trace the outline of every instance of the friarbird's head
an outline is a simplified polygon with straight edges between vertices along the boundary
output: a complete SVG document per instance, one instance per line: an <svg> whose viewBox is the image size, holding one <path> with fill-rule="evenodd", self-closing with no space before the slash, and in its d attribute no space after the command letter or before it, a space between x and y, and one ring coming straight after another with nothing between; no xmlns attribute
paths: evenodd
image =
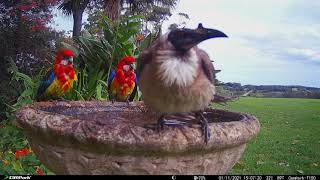
<svg viewBox="0 0 320 180"><path fill-rule="evenodd" d="M204 28L202 24L200 23L199 23L197 28L195 29L181 28L183 29L175 29L170 32L167 37L169 42L173 45L175 49L181 52L185 52L187 51L201 42L208 39L222 37L228 37L227 35L220 31L215 29Z"/></svg>
<svg viewBox="0 0 320 180"><path fill-rule="evenodd" d="M154 71L157 77L160 81L164 82L164 86L170 87L171 86L176 85L179 87L186 87L192 84L196 77L198 73L199 69L199 65L203 58L210 59L206 53L200 50L197 46L202 41L213 38L224 37L228 36L224 33L215 29L204 28L200 22L196 29L181 28L183 29L175 29L164 35L159 37L156 42L150 48L154 50L152 55L153 61L157 63L150 64L155 69Z"/></svg>

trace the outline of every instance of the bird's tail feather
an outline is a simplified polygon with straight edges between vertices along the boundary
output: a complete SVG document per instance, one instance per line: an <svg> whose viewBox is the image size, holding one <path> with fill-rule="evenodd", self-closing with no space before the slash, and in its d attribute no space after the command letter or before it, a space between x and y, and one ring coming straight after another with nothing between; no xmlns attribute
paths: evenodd
<svg viewBox="0 0 320 180"><path fill-rule="evenodd" d="M225 105L228 103L226 102L232 101L232 102L239 99L239 97L226 97L215 94L212 100L211 99L211 103L216 103L221 105Z"/></svg>

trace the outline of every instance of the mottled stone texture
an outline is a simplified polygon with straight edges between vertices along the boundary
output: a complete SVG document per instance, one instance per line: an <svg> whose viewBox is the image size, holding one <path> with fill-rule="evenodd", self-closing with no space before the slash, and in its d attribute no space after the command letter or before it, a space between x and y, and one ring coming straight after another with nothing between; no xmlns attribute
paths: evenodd
<svg viewBox="0 0 320 180"><path fill-rule="evenodd" d="M71 102L61 102L40 102L29 105L17 111L17 123L23 128L34 151L43 164L57 174L225 174L239 159L245 148L245 144L259 132L260 125L256 118L250 115L221 110L207 109L205 115L210 122L209 127L211 134L209 142L205 145L199 124L192 114L183 114L167 117L167 119L177 119L188 124L180 127L166 127L158 133L155 124L159 115L147 111L142 102L132 103L128 106L124 103L115 103L94 101L84 102L69 101Z"/></svg>

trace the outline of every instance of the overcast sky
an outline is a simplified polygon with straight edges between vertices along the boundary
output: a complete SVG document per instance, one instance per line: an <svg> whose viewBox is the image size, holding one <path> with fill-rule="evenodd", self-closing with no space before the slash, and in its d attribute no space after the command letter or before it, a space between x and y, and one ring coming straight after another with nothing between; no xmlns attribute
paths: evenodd
<svg viewBox="0 0 320 180"><path fill-rule="evenodd" d="M196 28L199 22L203 23L203 26L220 30L227 34L230 38L224 38L210 39L198 45L207 51L214 63L216 69L223 70L217 75L219 80L226 82L239 82L243 84L266 85L299 85L320 87L320 1L304 0L243 0L239 1L229 0L180 0L171 18L164 23L163 30L165 31L170 23L181 22L183 19L176 14L180 12L186 13L191 17L187 22L186 28ZM55 23L59 24L58 29L63 29L68 30L72 29L72 17L61 17L59 13Z"/></svg>

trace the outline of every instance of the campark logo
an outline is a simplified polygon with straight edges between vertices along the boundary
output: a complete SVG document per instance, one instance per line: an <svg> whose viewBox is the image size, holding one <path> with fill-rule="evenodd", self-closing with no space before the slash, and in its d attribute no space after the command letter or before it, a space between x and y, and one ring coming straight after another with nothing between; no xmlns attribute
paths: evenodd
<svg viewBox="0 0 320 180"><path fill-rule="evenodd" d="M8 176L4 179L24 179L22 180L27 179L27 180L31 179L31 176Z"/></svg>

